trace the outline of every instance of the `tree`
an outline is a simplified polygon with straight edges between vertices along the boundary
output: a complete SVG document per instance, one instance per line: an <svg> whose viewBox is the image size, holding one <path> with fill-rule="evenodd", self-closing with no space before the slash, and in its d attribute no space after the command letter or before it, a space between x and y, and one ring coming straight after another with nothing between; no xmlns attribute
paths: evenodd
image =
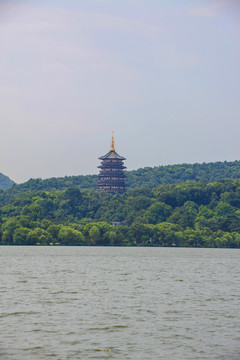
<svg viewBox="0 0 240 360"><path fill-rule="evenodd" d="M51 235L54 242L58 242L59 234L60 228L61 230L61 225L51 224L47 229L47 233L48 231Z"/></svg>
<svg viewBox="0 0 240 360"><path fill-rule="evenodd" d="M16 245L31 245L31 240L29 243L29 240L28 235L31 230L29 228L21 227L15 230L13 237L13 244Z"/></svg>
<svg viewBox="0 0 240 360"><path fill-rule="evenodd" d="M89 231L89 236L91 241L95 244L97 243L97 242L100 238L100 232L98 227L94 225L94 227L93 225Z"/></svg>
<svg viewBox="0 0 240 360"><path fill-rule="evenodd" d="M157 202L157 203L152 205L146 210L145 215L150 224L155 224L163 222L171 215L172 211L172 207L161 202Z"/></svg>
<svg viewBox="0 0 240 360"><path fill-rule="evenodd" d="M190 227L190 228L194 227L194 226L198 211L198 207L197 206L194 202L188 201L186 202L185 202L184 206L175 208L174 212L172 214L168 219L169 222L177 224L184 228Z"/></svg>
<svg viewBox="0 0 240 360"><path fill-rule="evenodd" d="M51 234L47 232L47 231L40 228L36 228L33 230L29 231L28 235L27 236L27 241L29 245L50 245L48 244L52 241L52 237Z"/></svg>
<svg viewBox="0 0 240 360"><path fill-rule="evenodd" d="M62 226L59 232L58 237L60 239L62 244L67 245L83 245L84 243L84 239L82 233L79 231L71 228L67 226Z"/></svg>
<svg viewBox="0 0 240 360"><path fill-rule="evenodd" d="M181 245L182 237L181 227L178 225L166 222L162 222L164 223L157 224L155 227L153 234L153 243L158 245L167 246L172 246L172 244L177 245L175 246Z"/></svg>
<svg viewBox="0 0 240 360"><path fill-rule="evenodd" d="M105 245L107 245L114 246L116 242L117 238L116 232L112 230L107 231L104 235L105 241Z"/></svg>
<svg viewBox="0 0 240 360"><path fill-rule="evenodd" d="M8 245L14 244L13 243L13 235L16 229L20 227L21 227L21 225L18 217L14 218L7 219L3 224L2 227L2 243Z"/></svg>
<svg viewBox="0 0 240 360"><path fill-rule="evenodd" d="M230 205L221 201L220 201L215 208L214 212L219 216L221 217L225 217L229 215L233 215L235 213L236 209Z"/></svg>
<svg viewBox="0 0 240 360"><path fill-rule="evenodd" d="M25 206L22 211L22 215L24 215L28 216L31 220L35 220L42 219L44 214L44 210L43 209L40 205L36 203L31 203L33 204L27 205Z"/></svg>
<svg viewBox="0 0 240 360"><path fill-rule="evenodd" d="M131 207L136 211L144 210L148 208L151 204L151 199L144 195L139 195L135 197L128 197L127 202L129 205Z"/></svg>
<svg viewBox="0 0 240 360"><path fill-rule="evenodd" d="M131 225L130 229L133 235L134 239L134 243L137 244L145 243L149 241L151 237L151 229L148 225L135 223Z"/></svg>

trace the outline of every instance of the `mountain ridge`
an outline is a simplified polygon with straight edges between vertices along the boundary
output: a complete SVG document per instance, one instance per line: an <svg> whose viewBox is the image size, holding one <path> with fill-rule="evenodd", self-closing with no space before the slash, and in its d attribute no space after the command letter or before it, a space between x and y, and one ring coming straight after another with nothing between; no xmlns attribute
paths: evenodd
<svg viewBox="0 0 240 360"><path fill-rule="evenodd" d="M1 173L0 174L0 188L1 190L5 190L12 187L12 186L16 183L12 180L7 176Z"/></svg>
<svg viewBox="0 0 240 360"><path fill-rule="evenodd" d="M166 184L176 184L183 183L187 181L197 181L204 180L211 181L227 179L235 179L240 178L240 160L236 160L230 162L226 161L222 162L218 161L218 162L187 164L185 163L181 164L157 166L153 167L146 167L135 170L126 171L126 182L129 189L144 187L151 189L159 185ZM77 176L54 177L46 179L36 178L38 179L31 179L21 184L15 184L13 187L14 191L38 190L49 191L53 189L59 190L74 186L83 189L96 189L98 179L97 175L75 175Z"/></svg>

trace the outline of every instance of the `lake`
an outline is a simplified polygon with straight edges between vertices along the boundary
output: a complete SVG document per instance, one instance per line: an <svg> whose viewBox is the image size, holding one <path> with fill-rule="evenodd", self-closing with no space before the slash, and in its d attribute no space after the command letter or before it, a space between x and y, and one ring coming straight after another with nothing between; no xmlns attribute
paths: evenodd
<svg viewBox="0 0 240 360"><path fill-rule="evenodd" d="M240 351L239 313L240 307L240 270L239 266L240 250L232 249L101 247L20 247L0 246L0 275L1 279L0 298L0 360L101 359L145 359L182 360L213 359L240 360Z"/></svg>

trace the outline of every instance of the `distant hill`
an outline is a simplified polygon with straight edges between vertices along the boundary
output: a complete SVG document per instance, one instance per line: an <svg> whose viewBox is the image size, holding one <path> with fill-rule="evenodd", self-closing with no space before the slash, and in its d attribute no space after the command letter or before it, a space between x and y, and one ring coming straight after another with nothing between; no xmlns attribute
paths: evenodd
<svg viewBox="0 0 240 360"><path fill-rule="evenodd" d="M131 171L126 171L126 180L128 188L131 189L142 187L149 188L151 189L162 184L177 184L189 181L195 181L204 180L211 181L227 179L236 179L240 178L240 161L229 162L225 161L224 162L220 162L197 164L188 164L172 165L153 167L155 168L147 167ZM13 193L21 191L42 191L61 190L73 186L82 189L96 189L97 181L97 175L80 175L78 176L68 176L56 178L43 179L32 179L22 184L14 186L10 191ZM13 182L7 178L10 183L8 181L8 187L12 186Z"/></svg>
<svg viewBox="0 0 240 360"><path fill-rule="evenodd" d="M96 190L97 175L67 177L46 179L31 179L24 184L14 185L10 188L0 192L0 245L45 245L152 246L216 247L240 248L240 161L220 162L205 164L187 164L155 167L126 172L128 187L127 193L114 195L106 193L98 194Z"/></svg>
<svg viewBox="0 0 240 360"><path fill-rule="evenodd" d="M0 189L4 190L10 188L15 184L14 181L13 181L8 177L4 175L1 172L0 174Z"/></svg>
<svg viewBox="0 0 240 360"><path fill-rule="evenodd" d="M195 181L204 180L211 181L227 179L236 179L240 178L240 161L236 161L230 162L225 161L223 162L204 163L200 164L197 163L193 164L185 164L161 166L156 167L152 168L148 167L128 172L127 175L127 184L129 188L135 188L142 187L153 188L159 185L166 184L176 184L183 183L187 181Z"/></svg>

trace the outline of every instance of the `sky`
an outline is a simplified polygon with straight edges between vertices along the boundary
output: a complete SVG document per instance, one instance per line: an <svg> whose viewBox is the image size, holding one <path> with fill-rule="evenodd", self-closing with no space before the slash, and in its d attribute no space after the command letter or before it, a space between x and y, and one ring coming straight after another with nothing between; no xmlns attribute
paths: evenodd
<svg viewBox="0 0 240 360"><path fill-rule="evenodd" d="M110 150L112 131L114 131L116 152L127 158L125 164L129 170L160 165L240 160L240 41L240 1L230 0L49 0L0 0L0 171L18 183L24 182L30 178L44 178L98 173L99 158Z"/></svg>

